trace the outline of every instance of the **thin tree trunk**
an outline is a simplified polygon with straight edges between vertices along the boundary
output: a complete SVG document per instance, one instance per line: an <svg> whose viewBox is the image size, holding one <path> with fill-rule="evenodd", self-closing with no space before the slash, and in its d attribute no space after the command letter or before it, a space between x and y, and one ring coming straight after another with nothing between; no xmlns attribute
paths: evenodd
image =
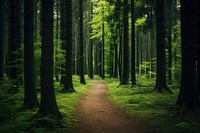
<svg viewBox="0 0 200 133"><path fill-rule="evenodd" d="M104 17L104 7L102 10L102 16L103 14L102 19L103 19L102 24L102 50L101 48L102 52L102 79L106 78L105 77L105 59L104 54L105 40L105 30Z"/></svg>
<svg viewBox="0 0 200 133"><path fill-rule="evenodd" d="M55 77L57 82L59 82L59 69L58 69L60 65L59 64L58 52L59 46L59 40L58 42L59 36L59 5L58 0L57 0L56 5L56 38L55 53L56 57L55 58L55 64L54 62L55 66L55 69L54 67L55 71Z"/></svg>
<svg viewBox="0 0 200 133"><path fill-rule="evenodd" d="M4 36L4 15L3 14L4 8L3 4L4 6L4 0L1 0L0 3L0 81L3 80L4 74L4 40L3 42Z"/></svg>
<svg viewBox="0 0 200 133"><path fill-rule="evenodd" d="M134 5L134 0L131 0L131 16L132 26L131 24L132 28L132 32L131 37L132 41L131 44L132 42L131 49L131 82L133 86L136 85L136 76L135 61L135 13L134 9L135 3Z"/></svg>
<svg viewBox="0 0 200 133"><path fill-rule="evenodd" d="M80 66L79 64L80 70L80 83L85 84L86 84L84 76L85 72L84 71L84 49L83 44L84 46L83 41L83 1L81 0L79 0L79 10L80 24L80 56L79 54L80 62Z"/></svg>
<svg viewBox="0 0 200 133"><path fill-rule="evenodd" d="M114 46L115 54L114 58L115 56L114 63L114 73L113 78L118 78L118 46L115 40L114 41Z"/></svg>
<svg viewBox="0 0 200 133"><path fill-rule="evenodd" d="M60 15L61 21L60 20L61 32L60 30L61 34L60 32L61 43L62 41L61 45L61 49L64 50L66 49L66 36L65 32L66 34L66 28L65 30L66 24L66 15L65 8L66 10L65 5L66 5L65 2L66 2L65 0L61 0L61 5L60 3L61 8L60 13L61 17ZM64 62L62 62L61 65L61 77L60 84L64 84L66 79L66 74L65 76L66 72L65 71L66 67L66 63Z"/></svg>
<svg viewBox="0 0 200 133"><path fill-rule="evenodd" d="M119 35L120 41L119 54L119 60L118 65L119 63L118 67L119 65L119 79L121 83L122 77L122 28L119 28Z"/></svg>
<svg viewBox="0 0 200 133"><path fill-rule="evenodd" d="M109 71L110 77L109 75L110 78L113 77L114 73L113 68L114 68L113 57L113 53L114 49L113 48L113 44L111 42L110 47L110 56L109 61L110 59L110 64L109 68L111 70Z"/></svg>
<svg viewBox="0 0 200 133"><path fill-rule="evenodd" d="M93 39L90 39L89 45L88 48L88 76L89 74L90 79L93 79ZM91 1L90 6L91 6L90 9L91 7L90 16L90 20L92 20L93 10L93 4ZM90 35L92 32L92 27L90 27Z"/></svg>

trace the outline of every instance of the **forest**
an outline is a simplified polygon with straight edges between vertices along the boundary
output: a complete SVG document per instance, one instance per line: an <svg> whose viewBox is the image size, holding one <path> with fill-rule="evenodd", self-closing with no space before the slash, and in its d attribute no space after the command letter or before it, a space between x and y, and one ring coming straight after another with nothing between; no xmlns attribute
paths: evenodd
<svg viewBox="0 0 200 133"><path fill-rule="evenodd" d="M75 133L200 133L200 10L200 0L156 0L0 0L0 133Z"/></svg>

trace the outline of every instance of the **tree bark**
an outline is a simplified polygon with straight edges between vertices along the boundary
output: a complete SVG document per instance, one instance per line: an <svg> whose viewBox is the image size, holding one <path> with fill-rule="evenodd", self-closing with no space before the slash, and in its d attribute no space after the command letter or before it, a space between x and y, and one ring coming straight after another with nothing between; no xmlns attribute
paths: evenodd
<svg viewBox="0 0 200 133"><path fill-rule="evenodd" d="M185 107L193 110L199 108L199 101L198 92L196 84L196 64L195 53L196 37L195 37L197 33L196 34L196 29L195 6L195 0L188 1L186 0L181 0L181 39L182 37L181 43L182 61L181 80L181 85L179 94L178 98L177 103L180 107Z"/></svg>
<svg viewBox="0 0 200 133"><path fill-rule="evenodd" d="M61 115L58 109L55 96L53 80L53 0L42 0L42 46L41 65L41 100L39 109L38 114L43 116L50 115L54 117L56 119L60 119L61 117Z"/></svg>
<svg viewBox="0 0 200 133"><path fill-rule="evenodd" d="M20 27L19 29L19 16L18 14L19 12L17 8L19 8L18 5L19 7L18 2L20 1L15 0L11 1L13 2L9 1L10 15L10 30L9 41L10 39L9 46L10 51L9 54L10 54L9 61L9 67L10 65L9 72L9 79L13 81L13 85L15 85L10 89L14 88L18 88L18 80L17 71L17 67L16 67L18 62L17 61L17 56L18 56L16 52L18 50L20 41L19 35L20 37L19 31Z"/></svg>
<svg viewBox="0 0 200 133"><path fill-rule="evenodd" d="M89 74L90 79L93 79L93 39L90 39L89 45L88 48L88 76ZM91 1L90 6L91 4L90 9L91 7L90 16L90 20L92 20L93 10L93 4ZM92 32L92 27L90 27L90 35Z"/></svg>
<svg viewBox="0 0 200 133"><path fill-rule="evenodd" d="M165 60L166 62L165 55L165 38L164 21L164 11L165 1L163 0L156 0L156 14L157 36L157 66L156 83L155 90L159 92L161 92L165 91L169 93L173 93L172 92L167 86L166 81L166 71Z"/></svg>
<svg viewBox="0 0 200 133"><path fill-rule="evenodd" d="M66 33L66 47L65 45L66 51L66 63L65 61L66 67L65 74L66 78L64 87L60 92L73 92L75 91L73 86L72 75L72 0L68 0L65 5L66 13L66 31L65 29Z"/></svg>
<svg viewBox="0 0 200 133"><path fill-rule="evenodd" d="M84 76L85 72L84 71L84 51L83 44L84 46L83 41L83 1L81 0L79 0L79 10L80 24L80 53L79 57L80 61L79 68L80 66L80 83L85 84L86 84Z"/></svg>
<svg viewBox="0 0 200 133"><path fill-rule="evenodd" d="M129 43L128 38L129 34L128 33L128 0L124 0L124 7L123 11L124 10L123 12L124 30L123 32L125 33L123 33L124 37L123 46L123 55L122 68L123 66L122 73L122 78L120 84L120 85L124 85L129 83L129 46L128 41Z"/></svg>
<svg viewBox="0 0 200 133"><path fill-rule="evenodd" d="M24 101L23 106L31 109L37 107L39 104L37 99L35 83L34 64L34 13L33 4L34 6L34 1L32 0L24 0L24 90L25 88L24 95Z"/></svg>
<svg viewBox="0 0 200 133"><path fill-rule="evenodd" d="M3 13L4 9L3 10L4 6L3 7L4 3L4 0L1 0L0 3L0 81L3 80L4 74L4 40L3 42L4 36L4 17Z"/></svg>
<svg viewBox="0 0 200 133"><path fill-rule="evenodd" d="M60 3L61 8L60 13L61 17L60 15L61 21L60 20L61 32L60 30L61 34L60 32L61 43L62 41L61 45L61 49L64 50L66 49L66 28L65 30L66 24L66 13L65 9L66 9L65 7L66 3L65 5L66 1L65 0L61 0L61 5ZM66 63L64 62L62 62L61 65L61 78L60 83L63 84L65 83L66 75L65 76L66 72L65 71L66 67Z"/></svg>
<svg viewBox="0 0 200 133"><path fill-rule="evenodd" d="M104 17L104 7L102 10L102 50L101 48L102 52L101 50L102 54L102 79L106 78L105 77L105 71L104 73L105 69L105 59L104 54L105 40L105 30Z"/></svg>
<svg viewBox="0 0 200 133"><path fill-rule="evenodd" d="M132 25L131 23L132 28L132 32L131 37L132 41L131 42L131 82L133 86L136 85L136 76L135 61L135 13L134 9L135 3L134 5L134 0L131 0L131 19Z"/></svg>

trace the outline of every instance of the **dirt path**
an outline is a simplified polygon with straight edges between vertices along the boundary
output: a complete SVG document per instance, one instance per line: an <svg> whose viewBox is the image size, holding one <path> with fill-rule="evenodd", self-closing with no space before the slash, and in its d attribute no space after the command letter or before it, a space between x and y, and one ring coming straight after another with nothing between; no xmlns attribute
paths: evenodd
<svg viewBox="0 0 200 133"><path fill-rule="evenodd" d="M88 94L84 96L79 105L78 106L78 113L77 111L78 119L78 124L76 128L77 129L74 129L73 133L156 133L146 126L140 121L137 120L125 113L114 105L108 100L107 99L107 85L100 82L96 80L92 80L95 84L95 86L91 87Z"/></svg>

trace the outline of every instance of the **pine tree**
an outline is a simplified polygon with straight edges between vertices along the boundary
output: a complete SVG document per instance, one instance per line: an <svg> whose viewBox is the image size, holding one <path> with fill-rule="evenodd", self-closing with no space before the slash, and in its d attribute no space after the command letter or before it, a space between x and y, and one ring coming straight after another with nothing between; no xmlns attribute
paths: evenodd
<svg viewBox="0 0 200 133"><path fill-rule="evenodd" d="M35 83L34 64L34 15L33 11L34 0L24 0L24 89L25 87L24 101L23 106L27 108L33 108L38 106L39 104L37 99Z"/></svg>

